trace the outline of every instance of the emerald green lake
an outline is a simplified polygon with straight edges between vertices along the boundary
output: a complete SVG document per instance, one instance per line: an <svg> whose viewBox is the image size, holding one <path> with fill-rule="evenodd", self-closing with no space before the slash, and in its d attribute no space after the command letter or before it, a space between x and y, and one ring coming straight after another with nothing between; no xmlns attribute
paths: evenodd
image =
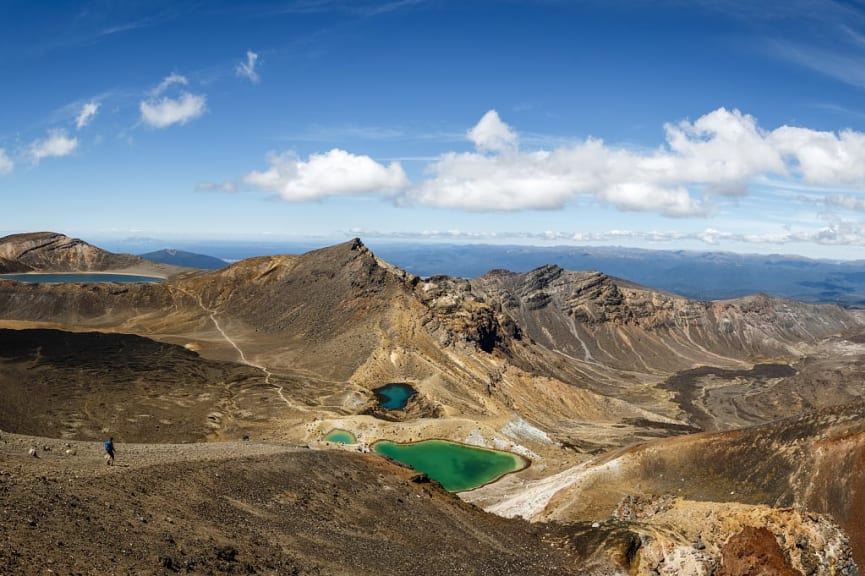
<svg viewBox="0 0 865 576"><path fill-rule="evenodd" d="M388 410L404 409L409 399L416 394L415 388L407 384L393 383L373 390L379 402L380 406Z"/></svg>
<svg viewBox="0 0 865 576"><path fill-rule="evenodd" d="M134 283L144 283L163 282L164 278L139 275L99 273L26 273L24 274L0 274L0 280L9 280L28 283L78 283L101 282Z"/></svg>
<svg viewBox="0 0 865 576"><path fill-rule="evenodd" d="M357 441L355 436L350 432L339 429L333 429L324 438L325 441L343 444L355 444Z"/></svg>
<svg viewBox="0 0 865 576"><path fill-rule="evenodd" d="M428 440L416 443L402 444L385 441L376 442L373 447L374 452L391 458L405 464L439 482L446 490L454 492L473 489L493 481L508 473L528 467L529 461L516 454L470 446L442 440Z"/></svg>

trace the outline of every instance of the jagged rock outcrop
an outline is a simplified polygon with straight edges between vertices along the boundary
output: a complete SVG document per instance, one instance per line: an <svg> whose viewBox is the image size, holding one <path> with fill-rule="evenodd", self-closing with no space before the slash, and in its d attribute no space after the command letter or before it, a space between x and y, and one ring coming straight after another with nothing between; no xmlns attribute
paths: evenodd
<svg viewBox="0 0 865 576"><path fill-rule="evenodd" d="M488 353L497 348L507 350L511 341L521 339L520 329L510 317L497 313L493 306L472 291L472 285L468 280L451 278L446 276L435 276L417 283L415 293L418 299L428 308L423 320L424 326L437 337L442 346L450 346L457 343L469 343Z"/></svg>
<svg viewBox="0 0 865 576"><path fill-rule="evenodd" d="M796 354L796 345L858 326L858 321L847 311L837 306L816 306L775 299L761 295L729 301L695 301L648 289L595 272L571 272L556 266L545 266L524 274L494 271L470 282L474 297L488 303L517 325L525 335L544 347L580 360L625 370L669 372L703 364L715 365L736 364L742 360Z"/></svg>

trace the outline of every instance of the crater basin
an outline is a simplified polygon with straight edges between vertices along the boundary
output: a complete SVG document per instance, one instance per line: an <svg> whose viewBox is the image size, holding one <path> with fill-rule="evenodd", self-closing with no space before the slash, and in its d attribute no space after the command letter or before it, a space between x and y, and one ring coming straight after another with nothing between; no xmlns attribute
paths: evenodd
<svg viewBox="0 0 865 576"><path fill-rule="evenodd" d="M381 407L387 410L399 410L404 409L409 400L418 393L412 386L402 383L392 383L373 390Z"/></svg>
<svg viewBox="0 0 865 576"><path fill-rule="evenodd" d="M373 446L373 451L403 463L439 482L446 490L454 492L474 489L491 482L506 474L520 470L528 466L530 461L523 457L513 453L475 447L444 440L428 440L419 442L403 444L386 441L376 442Z"/></svg>
<svg viewBox="0 0 865 576"><path fill-rule="evenodd" d="M342 444L353 444L357 443L356 437L351 432L340 429L333 429L324 437L324 441Z"/></svg>

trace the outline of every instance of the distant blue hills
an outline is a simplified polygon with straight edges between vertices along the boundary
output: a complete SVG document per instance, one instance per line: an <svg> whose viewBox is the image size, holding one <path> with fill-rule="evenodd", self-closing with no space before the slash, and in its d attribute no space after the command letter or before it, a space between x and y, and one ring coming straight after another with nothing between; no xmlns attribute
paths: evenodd
<svg viewBox="0 0 865 576"><path fill-rule="evenodd" d="M818 260L786 255L754 255L723 252L670 251L598 247L479 246L406 245L372 248L378 256L415 274L426 276L441 273L454 276L475 277L495 268L502 268L517 272L525 272L546 264L555 264L570 270L595 270L642 285L696 299L725 299L760 293L807 302L836 303L848 306L865 307L865 260L851 261Z"/></svg>
<svg viewBox="0 0 865 576"><path fill-rule="evenodd" d="M170 249L165 249L156 251L138 255L149 261L160 263L192 268L205 269L220 269L228 265L227 261L214 257L180 250Z"/></svg>

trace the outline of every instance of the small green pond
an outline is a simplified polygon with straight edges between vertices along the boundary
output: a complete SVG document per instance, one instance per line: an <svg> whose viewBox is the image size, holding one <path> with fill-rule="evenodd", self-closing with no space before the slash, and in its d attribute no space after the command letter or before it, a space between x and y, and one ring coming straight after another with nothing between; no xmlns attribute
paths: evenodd
<svg viewBox="0 0 865 576"><path fill-rule="evenodd" d="M345 430L337 429L333 429L324 437L324 441L342 444L353 444L357 443L356 437L352 433Z"/></svg>
<svg viewBox="0 0 865 576"><path fill-rule="evenodd" d="M415 443L403 444L386 441L376 442L373 447L374 452L391 458L405 464L437 481L447 490L452 492L470 490L491 482L508 473L523 469L530 464L528 460L516 454L471 446L442 440L429 440Z"/></svg>

